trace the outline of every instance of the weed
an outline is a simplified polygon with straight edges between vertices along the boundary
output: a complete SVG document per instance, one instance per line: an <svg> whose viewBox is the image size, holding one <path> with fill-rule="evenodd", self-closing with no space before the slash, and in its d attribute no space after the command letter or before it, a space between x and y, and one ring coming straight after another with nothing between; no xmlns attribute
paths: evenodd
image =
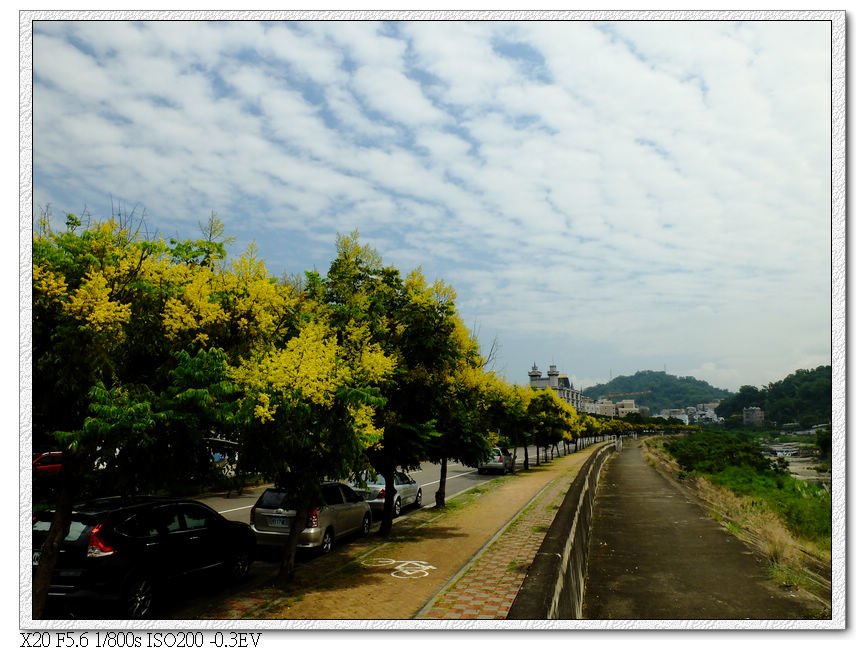
<svg viewBox="0 0 865 650"><path fill-rule="evenodd" d="M545 533L549 530L549 526L547 525L534 525L532 528L532 532L537 533Z"/></svg>
<svg viewBox="0 0 865 650"><path fill-rule="evenodd" d="M530 567L532 563L526 561L512 560L508 563L507 570L508 572L519 573L526 573Z"/></svg>

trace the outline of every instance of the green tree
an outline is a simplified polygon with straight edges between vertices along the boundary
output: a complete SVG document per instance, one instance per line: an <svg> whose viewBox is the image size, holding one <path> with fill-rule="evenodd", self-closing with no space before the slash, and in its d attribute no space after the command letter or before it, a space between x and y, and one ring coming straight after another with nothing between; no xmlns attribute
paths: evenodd
<svg viewBox="0 0 865 650"><path fill-rule="evenodd" d="M570 424L567 412L564 405L551 389L547 389L540 391L536 391L532 396L528 408L528 413L532 426L532 431L536 449L536 462L540 465L540 448L544 449L545 457L547 447L560 441L569 433Z"/></svg>
<svg viewBox="0 0 865 650"><path fill-rule="evenodd" d="M526 386L509 385L501 381L496 384L491 392L490 403L490 427L499 431L499 439L496 443L513 448L515 459L518 446L524 449L523 461L524 471L529 469L528 445L532 443L532 424L529 418L528 408L533 390Z"/></svg>
<svg viewBox="0 0 865 650"><path fill-rule="evenodd" d="M435 404L437 408L436 420L440 435L432 439L429 449L429 457L440 466L439 486L435 494L437 507L444 507L446 500L447 464L450 459L466 465L476 465L488 454L492 443L498 435L492 431L497 428L492 418L495 396L501 380L485 368L479 345L455 314L455 322L452 337L453 344L457 350L454 364L445 368L439 384L445 389L439 394L440 398Z"/></svg>
<svg viewBox="0 0 865 650"><path fill-rule="evenodd" d="M367 350L364 366L352 365L354 358L339 345L335 334L325 322L313 321L304 325L298 335L279 348L272 347L244 361L230 372L231 379L245 392L239 415L241 452L249 463L295 496L300 512L304 513L317 504L320 480L325 477L342 478L357 472L361 467L365 451L380 439L382 430L373 423L375 408L384 404L374 384L393 370L393 363L374 345ZM294 520L279 571L280 578L293 577L298 536L306 525L306 518L300 513Z"/></svg>

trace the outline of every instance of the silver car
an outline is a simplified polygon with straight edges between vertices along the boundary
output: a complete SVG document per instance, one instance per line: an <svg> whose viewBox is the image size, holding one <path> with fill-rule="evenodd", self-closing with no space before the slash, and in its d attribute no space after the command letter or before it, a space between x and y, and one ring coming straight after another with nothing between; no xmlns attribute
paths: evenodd
<svg viewBox="0 0 865 650"><path fill-rule="evenodd" d="M393 517L399 516L405 506L414 505L421 508L422 502L422 489L413 478L400 470L394 473L394 483L396 491L393 507ZM385 491L385 478L380 474L369 473L363 477L364 481L352 483L352 487L365 498L373 511L380 513L384 511Z"/></svg>
<svg viewBox="0 0 865 650"><path fill-rule="evenodd" d="M478 473L483 473L495 471L504 474L508 472L514 473L515 469L515 459L507 448L502 448L494 447L486 459L478 465Z"/></svg>
<svg viewBox="0 0 865 650"><path fill-rule="evenodd" d="M357 532L364 536L369 533L371 522L370 506L349 486L336 482L321 483L322 503L306 512L306 526L299 537L298 548L317 548L323 553L330 553L336 540ZM250 514L250 525L260 545L282 545L286 543L293 521L299 514L286 489L268 488L260 496Z"/></svg>

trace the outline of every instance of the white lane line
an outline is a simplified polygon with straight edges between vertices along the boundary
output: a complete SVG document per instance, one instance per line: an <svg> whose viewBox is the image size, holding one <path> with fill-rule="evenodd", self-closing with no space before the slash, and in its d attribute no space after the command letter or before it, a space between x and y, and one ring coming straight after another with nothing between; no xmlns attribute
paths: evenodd
<svg viewBox="0 0 865 650"><path fill-rule="evenodd" d="M469 474L476 473L477 470L471 470L473 471L464 472L452 475L449 474L447 478L449 480L453 478L456 478L460 476ZM422 484L421 487L426 487L432 485L438 485L440 481L436 480L428 483Z"/></svg>
<svg viewBox="0 0 865 650"><path fill-rule="evenodd" d="M247 505L249 506L245 506L226 510L218 511L220 515L221 514L243 510L252 508L252 505Z"/></svg>

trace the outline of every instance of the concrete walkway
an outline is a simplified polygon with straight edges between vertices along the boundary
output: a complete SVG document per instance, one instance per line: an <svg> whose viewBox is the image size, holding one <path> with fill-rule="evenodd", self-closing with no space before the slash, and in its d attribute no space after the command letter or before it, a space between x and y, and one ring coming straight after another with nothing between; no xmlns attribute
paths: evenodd
<svg viewBox="0 0 865 650"><path fill-rule="evenodd" d="M593 517L583 618L610 620L781 620L813 618L822 607L806 593L784 591L770 581L766 564L743 543L706 515L701 507L646 462L636 441L626 440L623 450L608 461L602 474Z"/></svg>

